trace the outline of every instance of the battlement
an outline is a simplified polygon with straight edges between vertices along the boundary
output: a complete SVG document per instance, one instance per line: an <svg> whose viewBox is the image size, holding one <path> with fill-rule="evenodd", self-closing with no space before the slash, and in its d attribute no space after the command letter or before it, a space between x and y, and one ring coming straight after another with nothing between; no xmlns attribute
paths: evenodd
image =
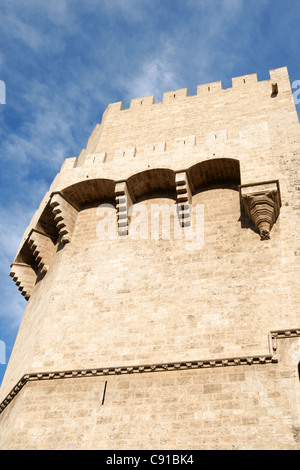
<svg viewBox="0 0 300 470"><path fill-rule="evenodd" d="M162 102L156 102L153 95L136 98L131 100L129 108L124 108L123 102L117 102L109 104L106 111L111 112L131 110L141 110L147 107L163 103L164 104L176 103L178 100L182 100L186 98L191 98L196 96L211 95L222 92L248 92L252 90L255 91L255 87L265 84L270 85L270 94L272 94L272 84L279 82L282 87L282 90L286 90L286 87L289 82L289 77L287 67L281 67L283 68L274 69L269 71L270 79L259 81L256 73L235 77L232 78L232 87L224 88L223 87L222 81L218 81L199 85L197 87L197 95L189 95L187 88L184 88L163 93L163 98Z"/></svg>
<svg viewBox="0 0 300 470"><path fill-rule="evenodd" d="M186 88L165 92L161 102L156 102L153 95L132 99L128 108L124 109L122 101L109 104L102 116L101 123L96 125L87 143L86 148L82 150L74 166L81 166L88 155L96 155L99 162L111 162L115 157L116 153L125 157L143 154L146 145L154 143L163 142L166 150L174 149L177 144L176 139L186 136L195 136L198 145L205 143L206 135L215 133L223 129L229 130L229 136L239 135L239 128L271 119L274 114L285 109L289 112L294 112L294 121L298 126L298 119L292 96L292 92L287 67L269 71L269 79L259 81L256 73L232 78L232 87L224 88L221 81L198 85L196 95L189 95ZM159 148L155 145L156 154Z"/></svg>

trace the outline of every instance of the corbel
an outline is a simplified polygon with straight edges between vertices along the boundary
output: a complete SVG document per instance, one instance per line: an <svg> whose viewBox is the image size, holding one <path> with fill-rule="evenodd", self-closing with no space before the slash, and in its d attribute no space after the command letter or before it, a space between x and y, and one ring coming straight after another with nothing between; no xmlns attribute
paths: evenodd
<svg viewBox="0 0 300 470"><path fill-rule="evenodd" d="M64 244L70 243L74 230L79 210L76 206L69 201L62 193L58 192L52 194L49 203L52 209L54 216L54 220L57 228L61 237L61 242Z"/></svg>
<svg viewBox="0 0 300 470"><path fill-rule="evenodd" d="M11 269L9 274L26 300L29 300L32 290L36 282L37 275L35 270L33 266L29 265L30 264L14 262L11 266Z"/></svg>
<svg viewBox="0 0 300 470"><path fill-rule="evenodd" d="M116 182L115 187L115 195L117 215L117 220L118 232L119 236L127 236L129 228L129 209L134 203L134 197L132 192L127 182L125 181L119 181L121 182Z"/></svg>
<svg viewBox="0 0 300 470"><path fill-rule="evenodd" d="M281 201L279 182L278 180L240 185L239 188L242 209L247 217L254 223L260 234L261 240L266 240L270 239L270 232L280 213Z"/></svg>
<svg viewBox="0 0 300 470"><path fill-rule="evenodd" d="M38 268L42 274L46 274L48 270L54 253L55 247L53 240L47 235L36 229L32 229L29 234L28 239L28 244L37 264Z"/></svg>
<svg viewBox="0 0 300 470"><path fill-rule="evenodd" d="M180 171L175 174L175 180L177 197L178 213L180 224L183 227L190 226L191 222L191 213L192 195L192 191L193 191L191 182L186 171Z"/></svg>

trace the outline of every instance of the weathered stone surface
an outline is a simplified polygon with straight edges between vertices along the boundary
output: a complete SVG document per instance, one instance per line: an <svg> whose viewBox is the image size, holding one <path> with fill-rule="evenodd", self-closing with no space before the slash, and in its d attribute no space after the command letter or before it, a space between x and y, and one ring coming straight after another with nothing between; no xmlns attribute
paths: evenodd
<svg viewBox="0 0 300 470"><path fill-rule="evenodd" d="M284 68L270 71L270 80L258 82L255 74L233 79L233 87L223 91L221 82L199 86L195 96L188 96L186 89L165 93L162 103L155 103L152 96L131 101L130 109L123 109L121 102L110 104L78 158L67 159L26 230L12 267L12 276L29 300L0 392L0 448L199 449L299 449L299 379L298 375L300 323L299 308L300 199L299 190L300 129L287 72ZM42 229L38 250L46 267L41 278L36 251L31 250L32 234Z"/></svg>

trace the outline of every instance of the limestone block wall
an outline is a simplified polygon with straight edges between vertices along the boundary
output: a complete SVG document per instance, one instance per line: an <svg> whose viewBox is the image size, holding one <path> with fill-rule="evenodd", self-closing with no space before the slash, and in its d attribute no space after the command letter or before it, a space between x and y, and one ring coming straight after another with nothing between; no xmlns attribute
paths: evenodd
<svg viewBox="0 0 300 470"><path fill-rule="evenodd" d="M62 380L41 380L29 382L1 415L2 432L0 449L117 449L153 449L182 449L245 450L299 450L300 427L296 417L299 412L299 378L295 361L300 339L292 337L278 340L279 363L202 368L177 371L148 372L92 377L75 377Z"/></svg>
<svg viewBox="0 0 300 470"><path fill-rule="evenodd" d="M240 448L295 448L298 444L299 410L290 404L298 399L297 338L300 334L299 307L299 182L300 130L287 71L284 67L270 72L270 80L258 82L256 75L234 78L232 88L223 90L220 82L199 86L196 96L189 97L186 90L165 93L163 103L154 103L153 97L134 99L127 111L118 102L109 106L80 155L66 160L25 232L11 270L11 276L29 300L0 392L0 447L68 447L84 447L144 448L143 429L152 425L153 447L170 448L199 447ZM101 402L105 385L113 400L97 415L95 399ZM37 397L46 417L45 426L35 418ZM199 234L198 245L186 238L187 228ZM163 210L169 215L170 233L164 236ZM292 390L285 392L284 371L291 380ZM128 430L129 425L139 419L139 434ZM277 351L275 331L280 331L281 357ZM257 220L271 230L263 238ZM155 237L151 231L152 220L160 220ZM237 429L227 439L225 430L232 425ZM247 213L244 198L250 195L252 203ZM159 412L164 406L169 410L158 423ZM290 340L294 343L292 354L284 349ZM220 408L234 411L234 417L221 413ZM106 224L112 228L114 237L107 237ZM277 415L280 419L280 430L273 429ZM60 437L53 436L57 425L61 427ZM257 405L254 418L249 403ZM75 433L77 426L84 430L80 436ZM85 413L85 406L91 406L92 413ZM121 415L119 426L112 423ZM262 439L262 432L268 433L268 439ZM47 410L56 407L50 417ZM184 404L177 402L184 395ZM26 436L20 431L26 426ZM271 411L266 413L266 402Z"/></svg>

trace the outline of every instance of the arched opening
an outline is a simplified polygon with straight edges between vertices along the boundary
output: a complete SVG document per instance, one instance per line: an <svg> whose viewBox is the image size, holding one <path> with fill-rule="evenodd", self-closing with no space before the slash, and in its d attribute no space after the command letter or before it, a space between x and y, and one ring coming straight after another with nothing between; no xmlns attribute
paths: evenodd
<svg viewBox="0 0 300 470"><path fill-rule="evenodd" d="M226 184L232 186L237 186L241 183L240 172L240 165L239 160L227 158L214 158L216 159L205 160L194 165L187 170L195 192L213 185L222 185Z"/></svg>
<svg viewBox="0 0 300 470"><path fill-rule="evenodd" d="M127 182L135 198L136 202L139 202L140 199L146 195L150 195L156 193L167 192L172 195L176 198L176 193L175 178L173 170L161 168L157 169L150 169L136 174L130 177Z"/></svg>
<svg viewBox="0 0 300 470"><path fill-rule="evenodd" d="M80 209L86 207L95 205L105 201L109 203L114 204L115 196L115 181L108 179L86 179L86 180L76 183L62 190L62 194L72 203L76 205Z"/></svg>

